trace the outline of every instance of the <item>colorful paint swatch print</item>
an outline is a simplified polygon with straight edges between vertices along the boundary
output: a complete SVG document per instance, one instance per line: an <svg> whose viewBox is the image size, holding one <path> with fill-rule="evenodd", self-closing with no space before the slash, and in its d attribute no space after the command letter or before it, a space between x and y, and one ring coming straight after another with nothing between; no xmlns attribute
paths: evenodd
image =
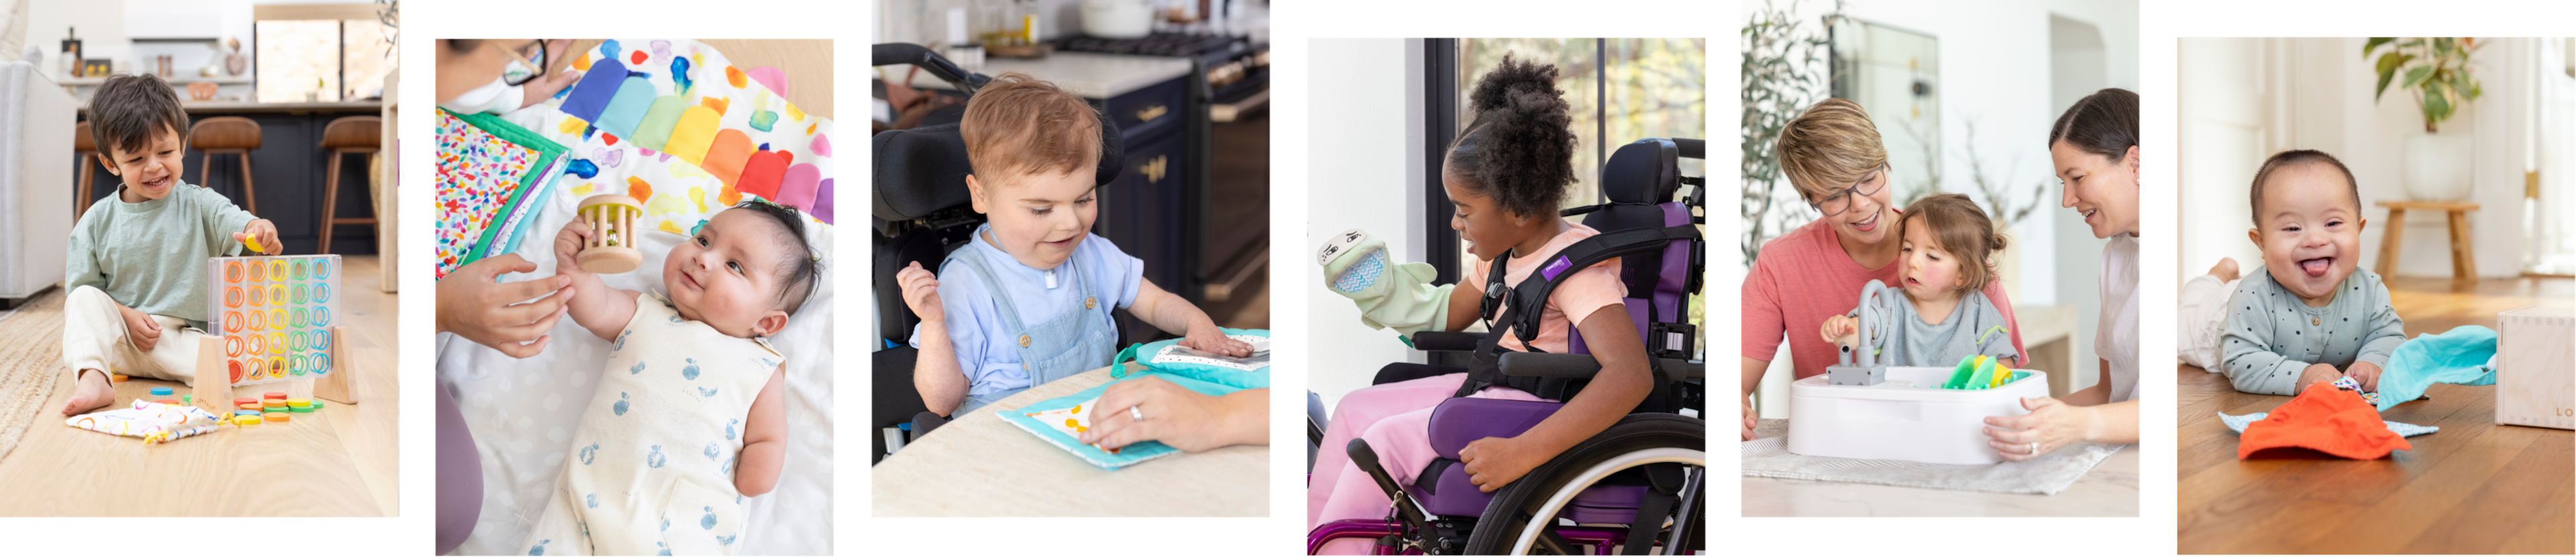
<svg viewBox="0 0 2576 557"><path fill-rule="evenodd" d="M803 112L782 97L787 76L773 68L739 68L713 48L688 40L619 40L579 54L572 66L588 72L547 111L525 111L504 117L553 141L572 146L576 179L566 181L566 196L621 191L646 204L646 229L682 232L713 212L751 197L799 207L818 224L833 222L831 119ZM618 47L644 44L657 45L649 50Z"/></svg>
<svg viewBox="0 0 2576 557"><path fill-rule="evenodd" d="M436 276L442 278L469 258L470 253L502 208L509 206L510 197L540 158L540 152L507 141L475 127L443 111L436 111L438 120L438 144L435 163L437 183Z"/></svg>
<svg viewBox="0 0 2576 557"><path fill-rule="evenodd" d="M299 255L291 256L220 257L207 259L210 342L220 342L225 372L235 386L321 376L335 370L331 346L341 312L341 258L336 255Z"/></svg>

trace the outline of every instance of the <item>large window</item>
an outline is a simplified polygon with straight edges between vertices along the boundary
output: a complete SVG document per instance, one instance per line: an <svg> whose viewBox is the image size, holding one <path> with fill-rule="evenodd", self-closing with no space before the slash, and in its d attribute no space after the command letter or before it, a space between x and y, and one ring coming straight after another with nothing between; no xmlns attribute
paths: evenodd
<svg viewBox="0 0 2576 557"><path fill-rule="evenodd" d="M256 97L259 102L339 101L380 96L384 79L397 66L390 38L394 30L375 14L373 5L355 4L351 5L262 5L254 13Z"/></svg>
<svg viewBox="0 0 2576 557"><path fill-rule="evenodd" d="M1559 70L1558 86L1570 106L1578 146L1573 160L1576 180L1564 201L1567 208L1606 202L1596 181L1605 156L1616 147L1644 138L1706 138L1706 44L1704 39L1569 38L1565 39L1476 38L1455 40L1454 132L1462 132L1474 119L1468 98L1479 80L1506 56L1555 65ZM1476 262L1458 239L1456 272L1461 275L1472 273ZM1681 173L1686 176L1706 176L1703 159L1681 159ZM1689 322L1703 324L1702 296L1690 298ZM1435 219L1435 231L1446 230L1447 221Z"/></svg>

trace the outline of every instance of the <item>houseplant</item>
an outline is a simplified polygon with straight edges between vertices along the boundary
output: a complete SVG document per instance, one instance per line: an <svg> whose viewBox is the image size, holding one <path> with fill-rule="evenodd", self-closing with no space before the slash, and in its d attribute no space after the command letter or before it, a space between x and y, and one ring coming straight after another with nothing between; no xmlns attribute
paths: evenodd
<svg viewBox="0 0 2576 557"><path fill-rule="evenodd" d="M2362 53L2365 60L2375 59L2377 78L2374 102L2381 100L2392 83L2414 95L2425 125L2421 133L2409 132L2404 139L2404 187L2410 197L2422 201L2458 201L2469 196L2473 177L2474 137L2459 125L2445 131L2442 125L2483 93L2471 67L2471 56L2479 46L2475 38L2429 37L2374 37L2367 39Z"/></svg>

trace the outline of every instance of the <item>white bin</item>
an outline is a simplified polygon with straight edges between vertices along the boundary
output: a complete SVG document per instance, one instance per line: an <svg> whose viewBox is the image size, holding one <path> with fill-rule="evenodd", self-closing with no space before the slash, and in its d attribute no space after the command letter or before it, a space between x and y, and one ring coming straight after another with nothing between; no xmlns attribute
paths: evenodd
<svg viewBox="0 0 2576 557"><path fill-rule="evenodd" d="M1791 393L1791 426L1786 450L1799 455L1870 459L1892 459L1941 464L1992 464L2002 460L1987 444L1983 419L1989 416L2015 416L2029 413L2019 403L2020 398L2049 396L2045 372L2015 369L2020 377L1997 388L1978 390L1952 390L1935 388L1953 374L1953 367L1888 367L1886 382L1871 386L1838 386L1829 384L1825 374L1794 381Z"/></svg>

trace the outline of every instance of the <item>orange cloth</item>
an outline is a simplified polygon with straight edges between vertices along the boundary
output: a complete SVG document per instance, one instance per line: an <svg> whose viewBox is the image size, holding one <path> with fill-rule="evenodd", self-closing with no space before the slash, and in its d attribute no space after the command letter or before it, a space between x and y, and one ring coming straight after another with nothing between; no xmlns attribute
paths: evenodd
<svg viewBox="0 0 2576 557"><path fill-rule="evenodd" d="M2263 449L2290 447L2307 448L2346 458L2368 460L2382 458L2395 450L2411 450L2411 444L2400 435L2388 429L2377 411L2357 393L2339 389L2328 383L2320 382L2312 385L2289 402L2272 410L2266 418L2247 426L2240 439L2239 456L2242 460Z"/></svg>

